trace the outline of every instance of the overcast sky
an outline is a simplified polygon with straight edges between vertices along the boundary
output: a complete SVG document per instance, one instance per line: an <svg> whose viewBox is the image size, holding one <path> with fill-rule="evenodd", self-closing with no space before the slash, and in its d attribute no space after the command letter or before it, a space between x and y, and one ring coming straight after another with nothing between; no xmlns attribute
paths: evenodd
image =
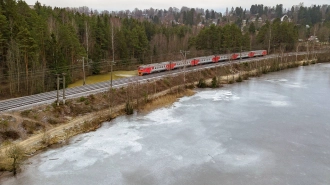
<svg viewBox="0 0 330 185"><path fill-rule="evenodd" d="M77 7L86 6L92 9L96 9L100 11L105 10L111 11L126 10L134 10L134 8L142 9L147 9L151 8L158 9L166 9L166 10L170 7L176 7L180 9L183 5L190 8L194 8L215 9L213 10L224 12L227 6L229 8L238 6L249 9L252 4L262 4L266 6L274 6L277 4L283 4L285 8L290 8L294 5L298 5L303 0L289 0L291 1L283 0L255 0L251 1L243 0L174 0L135 0L38 0L42 5L62 7ZM304 6L309 6L312 4L321 5L326 4L330 4L330 0L309 0L304 2ZM24 0L30 5L34 5L37 0Z"/></svg>

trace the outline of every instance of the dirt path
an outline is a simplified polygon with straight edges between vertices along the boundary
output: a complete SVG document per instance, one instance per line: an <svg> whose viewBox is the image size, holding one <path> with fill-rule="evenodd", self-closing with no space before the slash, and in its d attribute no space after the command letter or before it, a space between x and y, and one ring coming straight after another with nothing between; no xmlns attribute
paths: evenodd
<svg viewBox="0 0 330 185"><path fill-rule="evenodd" d="M43 123L29 118L25 118L20 116L16 113L8 114L10 113L4 113L1 115L15 118L17 123L21 123L25 120L31 122L33 122L38 123L43 125Z"/></svg>
<svg viewBox="0 0 330 185"><path fill-rule="evenodd" d="M22 141L18 141L14 143L24 148L25 152L27 155L31 155L35 153L35 152L39 150L48 147L46 146L52 144L56 143L61 142L67 138L68 138L83 132L82 130L79 130L86 121L91 121L93 117L94 117L100 114L104 114L109 111L107 110L103 111L91 113L87 115L81 116L74 119L65 124L57 126L48 130L45 132L36 134ZM7 116L11 116L20 121L26 120L36 122L35 120L32 120L28 118L22 118L19 116L12 114L4 114ZM4 154L5 150L6 152L7 147L6 146L1 148L0 153L0 154ZM72 132L71 131L69 135L65 135L68 133L64 131L67 130L72 131L74 127L77 132ZM48 143L45 143L45 140L48 140Z"/></svg>

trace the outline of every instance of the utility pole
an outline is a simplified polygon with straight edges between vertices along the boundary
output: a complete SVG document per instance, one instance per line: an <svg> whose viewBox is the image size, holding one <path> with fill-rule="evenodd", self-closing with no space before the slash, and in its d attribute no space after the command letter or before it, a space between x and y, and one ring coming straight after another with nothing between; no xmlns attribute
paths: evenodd
<svg viewBox="0 0 330 185"><path fill-rule="evenodd" d="M89 61L88 55L89 51L89 44L88 39L88 35L87 22L86 23L86 41L87 45L86 43L87 57L87 65Z"/></svg>
<svg viewBox="0 0 330 185"><path fill-rule="evenodd" d="M82 65L83 69L83 85L87 84L86 83L85 74L85 70L84 65L85 67L84 62L84 56L82 62L83 60L83 67Z"/></svg>
<svg viewBox="0 0 330 185"><path fill-rule="evenodd" d="M111 32L112 40L112 61L110 63L110 105L109 103L110 111L110 117L112 114L112 95L113 79L113 72L114 56L114 36L113 23L111 20L112 34Z"/></svg>
<svg viewBox="0 0 330 185"><path fill-rule="evenodd" d="M242 63L242 45L240 48L240 63ZM239 68L239 79L241 76L241 70L240 69L242 68Z"/></svg>
<svg viewBox="0 0 330 185"><path fill-rule="evenodd" d="M184 58L184 69L183 67L184 71L184 86L185 84L185 73L186 59L186 55L190 53L190 51L180 50L180 52Z"/></svg>
<svg viewBox="0 0 330 185"><path fill-rule="evenodd" d="M59 74L56 74L57 78L57 106L59 106L59 83L60 81Z"/></svg>
<svg viewBox="0 0 330 185"><path fill-rule="evenodd" d="M297 61L297 57L299 49L299 47L300 43L297 44L296 55L296 63Z"/></svg>
<svg viewBox="0 0 330 185"><path fill-rule="evenodd" d="M112 79L113 81L112 74L113 70L114 56L114 34L113 27L113 23L111 20L112 30L112 54L113 56L111 64L111 90L112 88Z"/></svg>
<svg viewBox="0 0 330 185"><path fill-rule="evenodd" d="M56 74L57 80L57 100L56 102L58 107L59 105L59 94L60 84L60 80L64 80L62 81L63 83L63 104L65 104L66 97L65 96L65 77L66 73L62 73L62 78L59 77L60 74Z"/></svg>
<svg viewBox="0 0 330 185"><path fill-rule="evenodd" d="M63 84L63 105L65 105L65 99L66 101L65 92L65 77L66 73L62 73L63 78L62 76Z"/></svg>
<svg viewBox="0 0 330 185"><path fill-rule="evenodd" d="M269 23L270 25L269 27L270 29L269 41L268 50L268 55L270 52L270 47L271 37L271 23Z"/></svg>

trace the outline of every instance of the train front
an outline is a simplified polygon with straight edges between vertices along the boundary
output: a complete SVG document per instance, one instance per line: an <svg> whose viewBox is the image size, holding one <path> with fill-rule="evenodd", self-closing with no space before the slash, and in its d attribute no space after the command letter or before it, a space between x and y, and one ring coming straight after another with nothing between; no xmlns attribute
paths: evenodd
<svg viewBox="0 0 330 185"><path fill-rule="evenodd" d="M143 76L144 72L144 68L141 66L139 66L138 69L138 74L139 76Z"/></svg>

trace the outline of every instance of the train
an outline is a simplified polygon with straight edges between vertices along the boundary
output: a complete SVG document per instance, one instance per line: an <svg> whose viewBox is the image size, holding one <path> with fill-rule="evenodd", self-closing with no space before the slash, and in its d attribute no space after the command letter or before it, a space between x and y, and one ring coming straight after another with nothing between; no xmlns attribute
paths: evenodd
<svg viewBox="0 0 330 185"><path fill-rule="evenodd" d="M259 57L267 55L267 50L257 50L253 51L249 51L238 53L225 54L217 55L206 56L189 59L177 61L164 62L145 65L140 65L138 68L138 75L141 76L157 72L159 72L176 69L185 67L194 66L210 63L214 63L231 60L236 60L242 58L248 58Z"/></svg>

